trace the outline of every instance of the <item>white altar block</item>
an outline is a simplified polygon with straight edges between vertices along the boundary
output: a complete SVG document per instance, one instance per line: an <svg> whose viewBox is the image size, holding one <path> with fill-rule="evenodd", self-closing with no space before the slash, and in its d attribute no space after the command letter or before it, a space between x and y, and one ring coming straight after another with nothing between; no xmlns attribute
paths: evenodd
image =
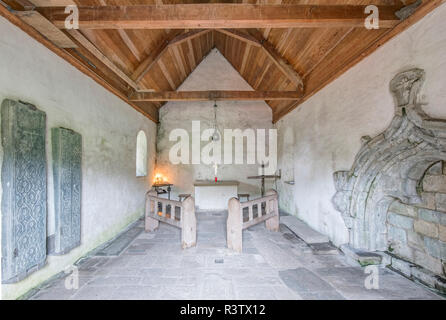
<svg viewBox="0 0 446 320"><path fill-rule="evenodd" d="M203 211L218 211L227 210L228 202L230 198L238 196L238 181L196 181L194 184L195 202L197 209Z"/></svg>

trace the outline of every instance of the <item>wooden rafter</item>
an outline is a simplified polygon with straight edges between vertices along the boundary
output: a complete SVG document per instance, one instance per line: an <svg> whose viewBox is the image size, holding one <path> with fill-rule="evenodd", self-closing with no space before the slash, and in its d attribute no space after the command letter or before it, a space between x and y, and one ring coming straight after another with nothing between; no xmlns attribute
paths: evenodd
<svg viewBox="0 0 446 320"><path fill-rule="evenodd" d="M31 26L43 35L57 46L61 48L76 48L76 45L68 36L55 26L38 12L36 11L16 11L13 13L22 20Z"/></svg>
<svg viewBox="0 0 446 320"><path fill-rule="evenodd" d="M300 91L303 91L304 87L302 78L299 74L288 62L275 48L272 44L268 42L258 30L253 29L248 31L253 38L254 38L262 44L262 49L267 55L274 63L292 83L294 83Z"/></svg>
<svg viewBox="0 0 446 320"><path fill-rule="evenodd" d="M120 69L111 61L98 49L84 36L77 30L72 29L66 31L85 48L103 63L131 87L135 90L139 90L138 84L134 81Z"/></svg>
<svg viewBox="0 0 446 320"><path fill-rule="evenodd" d="M220 91L212 90L210 91L177 91L155 92L134 92L129 98L130 100L135 102L146 101L215 101L213 100L222 101L226 100L239 101L273 100L298 100L302 97L298 92L294 91Z"/></svg>
<svg viewBox="0 0 446 320"><path fill-rule="evenodd" d="M169 47L178 45L184 42L189 41L194 38L202 35L211 31L212 30L195 30L185 33L181 34L179 30L172 30L168 35L166 40L159 45L151 54L144 59L136 69L131 78L138 84L142 79L149 71L159 60L163 55L169 48Z"/></svg>
<svg viewBox="0 0 446 320"><path fill-rule="evenodd" d="M289 28L310 27L315 28L320 27L324 28L331 27L364 27L364 20L367 16L364 5L274 5L240 4L204 4L145 5L135 6L79 6L79 27L87 29L164 29L241 28ZM380 28L393 28L399 21L395 14L398 8L391 6L378 6L380 14ZM67 16L63 8L57 7L39 8L58 28L65 28L65 20Z"/></svg>

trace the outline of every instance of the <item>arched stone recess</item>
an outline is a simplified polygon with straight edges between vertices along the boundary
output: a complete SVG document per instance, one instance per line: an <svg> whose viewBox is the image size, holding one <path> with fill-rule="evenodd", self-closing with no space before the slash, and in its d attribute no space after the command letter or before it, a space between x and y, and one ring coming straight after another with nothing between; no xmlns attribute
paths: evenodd
<svg viewBox="0 0 446 320"><path fill-rule="evenodd" d="M417 100L418 94L424 81L425 73L420 69L411 69L397 75L390 83L390 90L394 95L397 104L394 117L389 127L382 133L372 139L368 136L362 138L362 146L350 171L339 171L334 173L335 186L337 191L332 201L336 209L341 212L350 234L350 244L355 248L374 251L387 249L387 212L390 205L394 200L398 199L405 204L421 204L420 189L420 183L426 171L431 165L440 160L446 160L446 121L441 119L434 119L425 114Z"/></svg>

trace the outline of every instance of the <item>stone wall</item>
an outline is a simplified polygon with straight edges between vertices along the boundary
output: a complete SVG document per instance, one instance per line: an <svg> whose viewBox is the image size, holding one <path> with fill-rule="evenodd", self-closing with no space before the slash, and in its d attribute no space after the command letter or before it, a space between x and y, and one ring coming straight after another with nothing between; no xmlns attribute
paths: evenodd
<svg viewBox="0 0 446 320"><path fill-rule="evenodd" d="M214 101L198 101L196 102L168 102L160 110L160 120L157 143L157 172L161 174L174 184L172 195L173 199L177 199L178 194L185 193L193 194L194 190L193 184L195 180L214 180L214 166L210 164L172 164L169 159L169 151L176 141L169 141L169 135L172 130L180 128L186 130L192 140L192 121L200 121L200 128L202 133L205 129L213 128L214 114ZM217 49L213 49L189 76L178 89L178 91L197 90L201 91L208 90L253 90ZM217 101L217 127L220 132L225 129L268 129L273 127L271 109L264 101ZM244 142L244 164L223 164L218 166L217 176L219 180L235 180L240 182L238 189L239 193L249 193L252 199L260 195L260 180L248 180L248 176L258 175L259 164L246 164L247 147ZM202 148L210 142L204 141L200 144ZM271 180L265 189L272 188ZM224 157L223 142L222 143L222 158ZM191 161L192 151L189 160Z"/></svg>
<svg viewBox="0 0 446 320"><path fill-rule="evenodd" d="M387 217L388 229L389 252L404 259L429 270L438 275L446 276L446 168L443 161L439 161L427 170L419 186L422 202L416 205L406 205L397 200L392 203L389 208ZM410 269L393 266L409 276L410 276Z"/></svg>
<svg viewBox="0 0 446 320"><path fill-rule="evenodd" d="M112 238L126 226L142 216L146 192L150 186L155 162L156 124L148 119L98 84L6 20L0 16L0 102L5 99L20 100L30 103L46 113L47 119L46 145L47 165L48 215L47 236L53 235L55 231L54 193L51 142L51 128L58 127L69 128L81 134L83 148L82 167L81 224L81 245L63 256L47 256L46 266L23 280L14 284L2 285L2 298L7 299L16 298L74 263L77 259L104 242ZM144 177L136 177L136 136L141 129L146 133L148 142L148 175ZM0 162L4 152L0 147Z"/></svg>

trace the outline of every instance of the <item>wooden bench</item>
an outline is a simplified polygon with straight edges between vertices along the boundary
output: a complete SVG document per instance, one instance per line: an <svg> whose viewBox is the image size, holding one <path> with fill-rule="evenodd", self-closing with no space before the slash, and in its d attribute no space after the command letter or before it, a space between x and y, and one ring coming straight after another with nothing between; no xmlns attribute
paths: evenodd
<svg viewBox="0 0 446 320"><path fill-rule="evenodd" d="M235 198L230 198L228 205L227 232L227 247L239 253L242 253L242 230L248 228L264 221L267 229L271 231L279 231L279 219L278 196L277 192L274 190L269 190L264 197L241 203L239 199ZM245 221L243 213L245 208L247 211L247 216ZM254 211L258 212L254 218Z"/></svg>
<svg viewBox="0 0 446 320"><path fill-rule="evenodd" d="M189 196L183 201L176 201L157 197L157 193L152 191L147 193L146 197L145 216L145 228L146 232L151 232L157 229L160 221L171 225L181 229L181 244L183 249L186 248L196 246L196 227L195 204L194 198ZM179 208L179 216L177 217L176 212Z"/></svg>

